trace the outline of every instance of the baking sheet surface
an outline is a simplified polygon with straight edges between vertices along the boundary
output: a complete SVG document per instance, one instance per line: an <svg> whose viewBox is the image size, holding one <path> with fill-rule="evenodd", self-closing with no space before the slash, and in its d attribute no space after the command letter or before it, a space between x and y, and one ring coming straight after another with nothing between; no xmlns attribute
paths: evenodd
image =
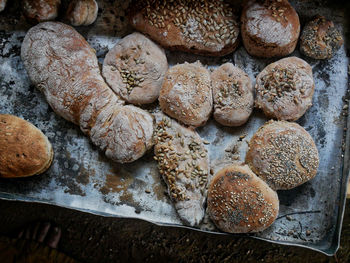
<svg viewBox="0 0 350 263"><path fill-rule="evenodd" d="M55 153L53 164L45 174L29 178L12 180L0 179L0 198L44 202L77 209L88 210L93 213L120 217L137 218L161 224L182 225L168 197L151 152L139 160L131 164L121 165L110 161L94 147L76 126L59 117L51 110L41 93L31 85L20 58L20 46L26 32L30 27L17 12L14 4L9 15L0 14L0 113L14 114L31 122L45 133L53 145ZM333 244L339 225L339 208L344 204L345 188L342 184L343 155L342 142L346 118L343 114L344 99L348 86L348 59L343 46L332 59L325 61L312 60L301 56L297 51L291 54L303 58L312 66L315 80L315 92L312 106L298 122L309 132L316 142L320 157L320 164L317 176L311 181L293 190L278 192L280 203L280 213L276 221L270 228L255 236L271 241L302 245L325 251ZM258 127L268 120L256 109L247 124L238 128L225 128L211 119L205 127L197 129L200 135L211 143L208 147L212 170L216 171L236 158L243 162L247 147L247 143ZM78 29L95 49L101 64L108 50L123 36L133 31L124 17L128 1L124 2L115 1L114 5L99 1L100 9L98 21L92 26ZM268 64L276 60L257 59L249 56L242 46L234 54L221 58L211 58L176 52L167 52L169 64L200 61L209 68L214 68L223 63L229 61L246 71L252 79ZM302 24L316 14L321 14L333 20L341 32L345 23L345 9L340 6L323 7L311 1L302 1L298 4L292 2L300 16ZM218 232L206 217L201 227L202 230ZM238 147L238 154L231 151L234 146Z"/></svg>

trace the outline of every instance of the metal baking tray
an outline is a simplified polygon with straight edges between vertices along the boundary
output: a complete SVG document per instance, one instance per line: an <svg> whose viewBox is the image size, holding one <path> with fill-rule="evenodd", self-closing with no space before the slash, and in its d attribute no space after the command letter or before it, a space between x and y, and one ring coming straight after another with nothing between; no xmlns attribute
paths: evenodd
<svg viewBox="0 0 350 263"><path fill-rule="evenodd" d="M26 32L31 26L24 19L20 10L20 1L9 1L6 11L0 14L0 112L14 114L31 122L45 133L53 145L55 154L53 164L47 172L41 175L23 179L0 180L0 198L4 199L53 204L104 216L141 219L160 225L176 227L184 227L166 193L166 188L157 170L157 166L150 153L134 163L123 165L110 161L94 147L78 128L55 114L49 107L41 93L31 85L20 58L20 47ZM281 244L305 247L331 255L338 249L345 202L347 180L349 176L349 135L344 128L350 128L344 109L344 98L348 90L348 60L345 44L334 58L322 62L303 57L296 51L292 54L306 60L312 66L316 85L312 108L298 121L314 138L320 155L320 165L317 176L311 181L292 190L278 192L280 203L280 213L275 223L269 228L261 233L246 236ZM236 145L239 151L235 155L243 162L247 146L247 142L255 131L267 120L261 113L255 110L247 124L238 128L229 128L221 126L211 119L206 126L198 129L199 134L209 142L208 148L211 161L211 166L214 171L233 160L232 148ZM125 11L130 1L99 1L100 10L98 19L93 26L76 28L94 48L101 64L106 53L119 39L132 31L125 17ZM222 58L211 58L176 52L166 52L170 65L187 61L192 62L199 60L211 69L229 60L246 71L252 79L268 64L275 60L251 58L242 46L234 53ZM337 27L347 36L347 15L350 9L343 8L346 4L333 1L305 1L291 1L300 16L302 25L316 14L321 14L334 21ZM210 233L225 234L215 229L206 217L204 223L196 230Z"/></svg>

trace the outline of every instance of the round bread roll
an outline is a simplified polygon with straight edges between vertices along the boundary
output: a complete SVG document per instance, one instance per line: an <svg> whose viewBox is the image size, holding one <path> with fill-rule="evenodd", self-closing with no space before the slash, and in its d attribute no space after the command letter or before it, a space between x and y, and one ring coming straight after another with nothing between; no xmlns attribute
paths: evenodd
<svg viewBox="0 0 350 263"><path fill-rule="evenodd" d="M236 15L236 10L226 0L205 0L199 1L195 0L177 1L150 0L142 1L134 0L130 5L129 20L131 25L137 30L150 36L150 38L157 42L164 47L174 50L178 50L197 54L213 56L223 56L233 52L237 48L239 41L239 28L238 19Z"/></svg>
<svg viewBox="0 0 350 263"><path fill-rule="evenodd" d="M125 100L130 103L137 104L145 104L154 102L158 98L159 94L165 74L168 69L168 65L166 56L164 50L145 36L139 33L133 33L120 40L106 55L103 66L103 74L107 82L116 93Z"/></svg>
<svg viewBox="0 0 350 263"><path fill-rule="evenodd" d="M61 0L39 0L41 1L35 0L23 0L23 8L25 17L30 21L38 23L41 22L50 20L54 20L58 15L58 11L61 4Z"/></svg>
<svg viewBox="0 0 350 263"><path fill-rule="evenodd" d="M7 0L0 0L0 12L4 10L6 5Z"/></svg>
<svg viewBox="0 0 350 263"><path fill-rule="evenodd" d="M205 124L209 117L212 110L212 92L210 75L209 71L198 62L190 64L186 62L186 63L177 65L169 69L165 77L160 93L159 100L160 106L163 112L189 126L197 127Z"/></svg>
<svg viewBox="0 0 350 263"><path fill-rule="evenodd" d="M246 162L255 174L265 181L269 186L275 190L285 190L294 188L310 180L316 176L319 163L318 151L312 138L306 130L296 123L281 121L270 121L259 128L250 141L248 151L246 155Z"/></svg>
<svg viewBox="0 0 350 263"><path fill-rule="evenodd" d="M53 150L51 144L48 139L40 130L30 123L22 119L12 115L0 114L0 177L13 178L30 176L43 173L50 167L53 159Z"/></svg>
<svg viewBox="0 0 350 263"><path fill-rule="evenodd" d="M243 43L248 53L254 56L269 58L279 56L285 56L293 52L297 44L300 31L300 24L298 15L294 9L287 0L248 0L243 9L241 19L241 28Z"/></svg>
<svg viewBox="0 0 350 263"><path fill-rule="evenodd" d="M271 225L277 217L279 210L279 201L277 193L270 188L264 181L259 178L251 171L247 165L243 166L232 165L224 168L219 171L211 181L208 191L207 210L210 217L216 226L222 231L232 233L250 233L263 231Z"/></svg>
<svg viewBox="0 0 350 263"><path fill-rule="evenodd" d="M258 74L255 87L256 93L256 99L255 104L258 108L262 109L266 116L280 120L285 120L294 121L300 118L311 106L315 87L313 78L312 69L310 65L302 59L295 57L289 57L270 64L264 68L262 72Z"/></svg>
<svg viewBox="0 0 350 263"><path fill-rule="evenodd" d="M95 22L98 12L98 5L96 1L94 0L72 0L69 4L66 13L66 17L69 21L71 25L76 26L85 26L90 25Z"/></svg>
<svg viewBox="0 0 350 263"><path fill-rule="evenodd" d="M252 84L248 75L242 70L230 63L225 63L213 72L211 75L213 93L214 109L214 117L216 121L225 126L239 126L243 124L247 121L253 110L254 100Z"/></svg>
<svg viewBox="0 0 350 263"><path fill-rule="evenodd" d="M334 25L332 21L328 20L322 16L316 16L313 20L306 24L302 32L300 40L300 51L305 55L312 58L317 59L329 59L333 57L336 52L342 45L344 41L341 35Z"/></svg>

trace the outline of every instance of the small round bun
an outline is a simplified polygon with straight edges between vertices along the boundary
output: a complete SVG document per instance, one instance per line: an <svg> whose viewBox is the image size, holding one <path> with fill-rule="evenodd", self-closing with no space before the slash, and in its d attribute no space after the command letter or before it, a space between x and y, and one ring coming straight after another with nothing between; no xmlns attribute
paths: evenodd
<svg viewBox="0 0 350 263"><path fill-rule="evenodd" d="M294 9L287 0L247 0L242 12L241 21L241 28L243 43L248 53L254 56L269 58L272 57L279 57L288 55L292 53L296 47L300 31L300 24L298 15Z"/></svg>
<svg viewBox="0 0 350 263"><path fill-rule="evenodd" d="M198 62L190 64L186 62L186 63L177 65L170 68L166 74L160 93L159 100L160 106L163 112L185 124L191 126L196 127L206 124L212 110L212 92L210 75L209 71Z"/></svg>
<svg viewBox="0 0 350 263"><path fill-rule="evenodd" d="M23 9L25 17L30 21L36 23L45 22L43 21L55 20L58 15L58 11L61 4L61 0L23 0Z"/></svg>
<svg viewBox="0 0 350 263"><path fill-rule="evenodd" d="M214 117L216 121L225 126L239 126L244 124L252 113L254 102L253 90L251 81L248 75L242 70L230 63L225 63L213 72L211 76L213 92L214 112Z"/></svg>
<svg viewBox="0 0 350 263"><path fill-rule="evenodd" d="M0 177L13 178L30 176L43 173L50 167L53 159L53 150L51 144L48 139L40 130L30 123L22 119L12 115L0 114Z"/></svg>
<svg viewBox="0 0 350 263"><path fill-rule="evenodd" d="M94 0L72 0L71 2L70 0L66 13L66 17L69 21L71 25L76 26L85 26L90 25L95 22L98 12L98 5L96 1Z"/></svg>
<svg viewBox="0 0 350 263"><path fill-rule="evenodd" d="M318 151L312 138L306 130L296 123L281 121L270 121L261 127L257 131L249 142L249 148L246 157L246 162L255 174L265 181L269 186L275 190L285 190L294 188L310 180L316 176L319 163Z"/></svg>
<svg viewBox="0 0 350 263"><path fill-rule="evenodd" d="M332 58L342 45L344 41L341 35L334 25L332 21L328 20L322 16L316 16L313 20L306 24L302 32L300 40L300 51L305 55L312 58L317 59L328 59Z"/></svg>
<svg viewBox="0 0 350 263"><path fill-rule="evenodd" d="M301 59L296 57L288 57L273 63L264 68L262 72L258 74L256 81L256 99L255 104L258 108L262 109L266 116L280 120L285 120L294 121L298 119L311 107L314 90L314 83L311 65Z"/></svg>
<svg viewBox="0 0 350 263"><path fill-rule="evenodd" d="M210 217L216 226L222 231L232 233L249 233L262 231L269 227L276 219L279 211L279 201L277 193L270 188L266 183L259 178L250 170L248 166L236 166L232 165L224 168L219 171L212 180L208 190L207 210Z"/></svg>
<svg viewBox="0 0 350 263"><path fill-rule="evenodd" d="M132 33L121 40L108 52L105 58L103 66L103 74L106 80L113 90L125 100L130 103L137 104L144 104L151 103L157 100L162 84L165 75L168 69L168 65L166 56L164 50L145 36L139 33Z"/></svg>

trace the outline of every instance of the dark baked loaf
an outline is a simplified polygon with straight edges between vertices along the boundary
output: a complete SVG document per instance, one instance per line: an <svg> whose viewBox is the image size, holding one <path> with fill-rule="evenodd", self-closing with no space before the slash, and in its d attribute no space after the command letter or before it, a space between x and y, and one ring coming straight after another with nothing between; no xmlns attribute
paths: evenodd
<svg viewBox="0 0 350 263"><path fill-rule="evenodd" d="M26 177L45 172L51 165L53 158L53 150L51 144L46 136L36 127L27 121L12 115L0 114L0 177L14 178L21 177Z"/></svg>
<svg viewBox="0 0 350 263"><path fill-rule="evenodd" d="M61 0L23 0L23 8L24 14L27 19L32 22L36 22L37 23L50 20L54 20L58 15L58 11L61 4Z"/></svg>
<svg viewBox="0 0 350 263"><path fill-rule="evenodd" d="M241 28L242 37L244 46L250 55L261 57L272 57L285 56L293 52L297 44L300 31L300 24L298 15L294 9L287 0L246 0L242 13L241 20L242 23Z"/></svg>
<svg viewBox="0 0 350 263"><path fill-rule="evenodd" d="M133 1L130 6L129 19L130 23L139 31L150 36L150 38L154 40L166 48L194 53L198 54L214 56L222 56L230 53L234 51L238 44L239 27L237 18L233 9L228 3L222 0L205 0L201 1L193 0L177 0L173 1L151 0L145 1Z"/></svg>
<svg viewBox="0 0 350 263"><path fill-rule="evenodd" d="M84 26L91 25L96 20L98 12L98 5L96 1L94 0L71 0L69 3L66 13L66 17L70 23L74 26Z"/></svg>
<svg viewBox="0 0 350 263"><path fill-rule="evenodd" d="M47 101L56 113L66 119L80 126L81 130L90 137L91 141L101 149L111 159L118 162L131 162L139 158L149 149L153 146L152 138L153 132L153 117L147 112L133 106L123 106L123 102L119 98L107 85L102 78L95 52L81 35L70 26L57 22L46 22L37 25L29 30L22 44L21 57L30 79L35 86L45 95Z"/></svg>
<svg viewBox="0 0 350 263"><path fill-rule="evenodd" d="M279 210L279 200L276 192L271 189L264 181L259 178L250 170L248 166L237 166L232 165L221 169L214 177L211 182L208 190L207 211L210 217L214 223L220 230L231 233L247 233L263 231L271 225L277 217Z"/></svg>
<svg viewBox="0 0 350 263"><path fill-rule="evenodd" d="M306 130L296 123L283 121L270 121L259 128L250 141L248 151L246 155L246 162L255 174L265 181L269 186L275 190L285 190L294 188L310 180L316 176L319 163L318 151L312 138Z"/></svg>
<svg viewBox="0 0 350 263"><path fill-rule="evenodd" d="M332 21L328 20L322 16L316 16L315 18L306 24L302 32L300 40L300 51L305 55L315 59L330 59L342 45L344 41L339 31L335 27Z"/></svg>

